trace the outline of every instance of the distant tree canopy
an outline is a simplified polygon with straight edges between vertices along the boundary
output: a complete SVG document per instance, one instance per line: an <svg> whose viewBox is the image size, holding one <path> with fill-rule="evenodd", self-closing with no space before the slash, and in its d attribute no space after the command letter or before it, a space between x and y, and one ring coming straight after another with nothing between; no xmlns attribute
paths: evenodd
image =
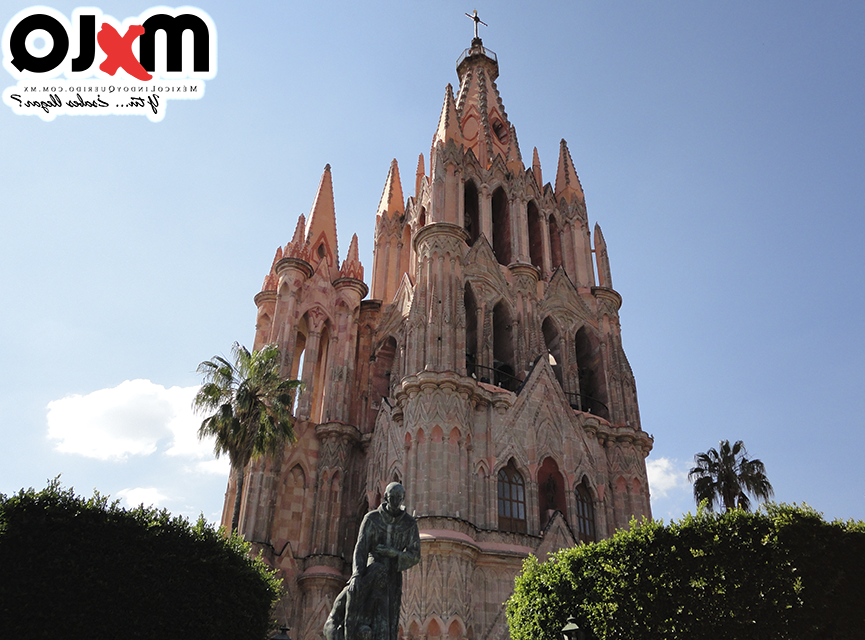
<svg viewBox="0 0 865 640"><path fill-rule="evenodd" d="M632 523L631 529L601 542L560 551L543 564L533 557L526 560L506 609L513 640L562 640L561 630L571 617L587 633L586 639L615 640L815 639L852 640L861 638L865 627L865 609L862 605L862 586L865 582L865 521L827 522L811 507L767 504L754 514L737 508L719 515L702 509L668 525L657 522Z"/></svg>
<svg viewBox="0 0 865 640"><path fill-rule="evenodd" d="M91 639L172 638L245 639L263 640L269 627L271 608L281 591L280 583L261 560L248 557L249 545L236 536L227 537L200 518L194 525L163 510L141 507L127 511L98 494L86 501L53 481L43 491L26 490L10 497L0 494L0 638L78 637Z"/></svg>

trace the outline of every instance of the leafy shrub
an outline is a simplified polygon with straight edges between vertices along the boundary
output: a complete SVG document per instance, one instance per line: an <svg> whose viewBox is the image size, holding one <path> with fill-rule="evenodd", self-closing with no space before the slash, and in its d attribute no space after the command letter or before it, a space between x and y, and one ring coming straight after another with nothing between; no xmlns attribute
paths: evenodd
<svg viewBox="0 0 865 640"><path fill-rule="evenodd" d="M865 522L827 522L811 507L768 504L755 514L736 509L717 515L703 510L672 523L632 521L631 528L601 542L560 551L543 564L533 557L526 560L506 609L513 640L560 640L562 628L571 617L598 640L697 640L718 638L752 640L815 638L846 640L861 639L865 622L865 609L862 605L862 586L865 582Z"/></svg>
<svg viewBox="0 0 865 640"><path fill-rule="evenodd" d="M249 545L237 536L227 537L200 518L194 525L163 510L140 507L128 511L97 493L86 501L54 480L43 491L24 490L11 497L0 494L0 638L77 637L99 639L134 638L213 638L262 640L267 633L271 608L281 592L280 583L260 559L249 557Z"/></svg>

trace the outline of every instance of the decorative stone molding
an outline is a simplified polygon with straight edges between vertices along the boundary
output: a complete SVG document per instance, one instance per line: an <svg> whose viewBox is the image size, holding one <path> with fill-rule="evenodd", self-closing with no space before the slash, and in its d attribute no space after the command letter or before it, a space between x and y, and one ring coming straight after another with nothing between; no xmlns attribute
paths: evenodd
<svg viewBox="0 0 865 640"><path fill-rule="evenodd" d="M289 273L296 272L302 275L307 279L311 277L314 271L312 266L304 260L292 257L285 257L278 261L275 266L275 270L278 275L281 276L285 273Z"/></svg>
<svg viewBox="0 0 865 640"><path fill-rule="evenodd" d="M332 284L337 291L348 291L356 295L358 300L363 299L369 291L368 286L361 280L348 277L341 277L335 280L334 280Z"/></svg>
<svg viewBox="0 0 865 640"><path fill-rule="evenodd" d="M604 306L612 315L616 315L621 307L622 303L622 299L619 293L612 289L604 287L592 287L592 293Z"/></svg>
<svg viewBox="0 0 865 640"><path fill-rule="evenodd" d="M254 302L257 307L261 307L261 306L270 302L276 303L277 296L277 292L274 290L266 290L260 292L254 296Z"/></svg>

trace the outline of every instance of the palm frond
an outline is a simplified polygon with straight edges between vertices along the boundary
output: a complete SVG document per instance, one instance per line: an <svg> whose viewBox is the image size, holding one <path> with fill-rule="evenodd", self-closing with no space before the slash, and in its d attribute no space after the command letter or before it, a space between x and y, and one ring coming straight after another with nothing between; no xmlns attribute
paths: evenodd
<svg viewBox="0 0 865 640"><path fill-rule="evenodd" d="M719 443L718 450L710 449L706 452L696 454L694 458L695 466L689 471L688 478L694 485L694 497L698 504L704 500L708 503L708 507L711 511L715 504L724 505L726 511L737 507L749 511L751 503L748 493L761 500L765 500L773 495L773 489L766 476L764 464L759 460L748 460L746 447L740 439L731 446L729 440L724 440Z"/></svg>

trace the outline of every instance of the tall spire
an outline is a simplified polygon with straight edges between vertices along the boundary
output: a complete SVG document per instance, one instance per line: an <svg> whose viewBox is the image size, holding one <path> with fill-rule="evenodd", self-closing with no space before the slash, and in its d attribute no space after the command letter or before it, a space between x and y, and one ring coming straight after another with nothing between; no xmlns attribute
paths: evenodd
<svg viewBox="0 0 865 640"><path fill-rule="evenodd" d="M415 194L415 198L420 198L421 193L423 184L423 180L425 176L425 169L424 156L421 152L419 155L417 167L416 171Z"/></svg>
<svg viewBox="0 0 865 640"><path fill-rule="evenodd" d="M510 171L514 173L520 173L524 170L524 166L522 162L522 157L516 133L515 127L511 124L510 129L509 144L507 160L507 165Z"/></svg>
<svg viewBox="0 0 865 640"><path fill-rule="evenodd" d="M594 242L598 276L598 286L613 289L612 284L611 271L606 243L600 227L596 222L594 229Z"/></svg>
<svg viewBox="0 0 865 640"><path fill-rule="evenodd" d="M331 167L328 163L324 169L320 184L306 225L306 241L310 246L310 258L315 264L321 259L326 259L329 265L338 266L336 223L331 171Z"/></svg>
<svg viewBox="0 0 865 640"><path fill-rule="evenodd" d="M541 165L537 148L538 147L534 147L533 153L532 166L532 171L537 185L539 189L543 189L543 183Z"/></svg>
<svg viewBox="0 0 865 640"><path fill-rule="evenodd" d="M463 141L459 118L454 97L452 85L449 83L446 88L445 96L441 114L437 129L433 141L432 146L433 151L439 142L446 144L448 140L453 140L456 145L460 145Z"/></svg>
<svg viewBox="0 0 865 640"><path fill-rule="evenodd" d="M403 213L405 209L404 199L401 184L397 160L393 159L391 163L377 213L377 217L383 216L389 219L392 218L395 212Z"/></svg>
<svg viewBox="0 0 865 640"><path fill-rule="evenodd" d="M506 163L509 159L509 151L511 147L512 129L495 83L498 73L498 63L495 53L484 47L480 38L475 38L470 48L464 51L458 60L457 71L460 81L460 86L456 104L460 128L467 148L471 149L483 166L489 167L498 154Z"/></svg>
<svg viewBox="0 0 865 640"><path fill-rule="evenodd" d="M288 257L297 258L305 261L309 261L309 246L306 242L305 236L306 222L305 216L301 213L298 218L297 224L292 239L286 245L284 249L284 257Z"/></svg>
<svg viewBox="0 0 865 640"><path fill-rule="evenodd" d="M581 203L585 203L585 197L570 154L566 142L563 138L560 143L560 152L555 187L555 194L557 198L563 198L569 202L577 201Z"/></svg>
<svg viewBox="0 0 865 640"><path fill-rule="evenodd" d="M344 261L339 275L344 278L351 278L362 281L363 279L364 270L360 262L358 254L358 241L357 234L353 234L350 244L346 259Z"/></svg>

